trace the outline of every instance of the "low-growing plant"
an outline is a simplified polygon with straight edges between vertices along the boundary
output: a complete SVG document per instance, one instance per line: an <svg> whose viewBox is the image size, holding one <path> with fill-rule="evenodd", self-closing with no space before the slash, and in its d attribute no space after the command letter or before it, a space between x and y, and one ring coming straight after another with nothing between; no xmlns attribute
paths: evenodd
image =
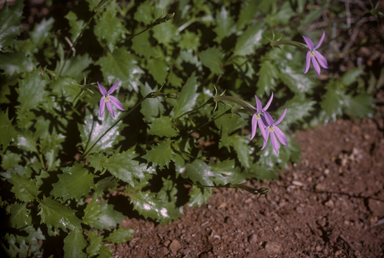
<svg viewBox="0 0 384 258"><path fill-rule="evenodd" d="M23 31L20 26L23 16L23 1L16 0L15 4L0 9L0 50L1 92L0 96L1 192L1 206L4 212L2 246L8 255L23 257L64 253L64 257L111 257L110 243L124 243L132 237L134 230L117 226L134 210L142 217L164 224L179 218L184 206L200 206L210 198L212 186L242 189L254 194L268 194L269 188L256 189L242 184L246 179L271 180L290 163L299 162L300 148L291 135L291 131L316 125L343 115L362 117L373 113L373 100L357 80L363 73L362 67L353 69L340 76L333 71L332 52L328 51L332 36L320 30L309 30L311 24L320 18L325 9L331 12L328 1L317 7L313 1L297 0L227 1L223 3L212 1L125 1L87 0L75 5L69 2L66 16L44 18L28 31ZM52 8L57 2L51 0L47 5ZM328 75L319 81L321 73ZM52 247L52 239L59 239ZM292 26L291 20L300 26ZM320 41L315 47L312 41Z"/></svg>

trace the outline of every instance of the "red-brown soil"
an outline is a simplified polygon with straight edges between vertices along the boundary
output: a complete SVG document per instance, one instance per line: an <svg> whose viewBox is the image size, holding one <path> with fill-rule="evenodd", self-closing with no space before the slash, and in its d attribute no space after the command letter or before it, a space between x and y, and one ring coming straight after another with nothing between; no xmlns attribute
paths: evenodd
<svg viewBox="0 0 384 258"><path fill-rule="evenodd" d="M340 120L305 131L301 131L294 135L302 149L302 161L282 172L278 181L260 183L255 181L247 184L256 187L268 187L272 190L265 196L257 196L228 189L215 190L212 198L202 207L186 208L182 218L165 226L156 225L152 222L138 219L126 219L121 226L132 228L136 231L131 241L115 246L114 257L349 257L384 257L384 121L383 116L384 106L378 108L380 114L371 119L353 120ZM382 103L384 96L382 91L377 98Z"/></svg>

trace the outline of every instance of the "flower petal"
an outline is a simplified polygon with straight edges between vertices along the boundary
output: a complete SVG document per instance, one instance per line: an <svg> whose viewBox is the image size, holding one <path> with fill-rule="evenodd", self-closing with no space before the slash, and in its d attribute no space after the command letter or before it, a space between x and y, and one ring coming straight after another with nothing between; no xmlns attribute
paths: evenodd
<svg viewBox="0 0 384 258"><path fill-rule="evenodd" d="M271 139L272 145L276 153L278 154L279 148L279 144L277 140L274 132L271 132Z"/></svg>
<svg viewBox="0 0 384 258"><path fill-rule="evenodd" d="M325 35L325 33L323 29L323 33L321 38L317 45L313 48L316 49L320 47L324 39Z"/></svg>
<svg viewBox="0 0 384 258"><path fill-rule="evenodd" d="M265 106L264 105L263 111L265 112L269 107L272 101L273 97L273 92L271 92L271 96L269 100Z"/></svg>
<svg viewBox="0 0 384 258"><path fill-rule="evenodd" d="M100 116L103 116L105 109L105 102L104 95L100 100L100 105L99 109L100 113Z"/></svg>
<svg viewBox="0 0 384 258"><path fill-rule="evenodd" d="M110 94L112 94L115 90L117 87L119 83L119 79L108 91L107 93Z"/></svg>
<svg viewBox="0 0 384 258"><path fill-rule="evenodd" d="M99 90L103 96L105 96L107 92L105 88L98 82L97 82L99 89Z"/></svg>
<svg viewBox="0 0 384 258"><path fill-rule="evenodd" d="M267 137L265 130L265 126L266 127L262 120L263 119L258 119L257 122L258 122L261 133L264 139Z"/></svg>
<svg viewBox="0 0 384 258"><path fill-rule="evenodd" d="M305 36L302 36L304 39L306 43L309 48L310 51L312 51L314 47L314 45L312 41L312 40Z"/></svg>
<svg viewBox="0 0 384 258"><path fill-rule="evenodd" d="M279 118L274 124L273 122L273 125L277 125L282 121L286 114L287 110L287 109L286 107L282 114Z"/></svg>
<svg viewBox="0 0 384 258"><path fill-rule="evenodd" d="M286 145L287 145L287 139L285 135L281 130L281 129L276 126L273 126L273 128L275 132L277 138L280 142L281 144Z"/></svg>
<svg viewBox="0 0 384 258"><path fill-rule="evenodd" d="M306 57L306 68L304 74L307 73L310 67L310 61L311 63L310 59L311 59L310 55L310 51L308 51Z"/></svg>
<svg viewBox="0 0 384 258"><path fill-rule="evenodd" d="M265 148L268 141L269 133L268 128L270 127L265 127L264 130L266 137L264 138L263 145L261 149L262 150Z"/></svg>
<svg viewBox="0 0 384 258"><path fill-rule="evenodd" d="M257 121L258 123L257 119L258 120L256 116L256 114L252 116L252 122L251 120L252 129L251 136L250 140L252 140L255 136L257 128ZM262 127L259 128L262 130Z"/></svg>
<svg viewBox="0 0 384 258"><path fill-rule="evenodd" d="M115 97L111 96L107 96L111 99L110 100L114 106L118 109L122 111L126 111L125 110L122 105L120 101Z"/></svg>
<svg viewBox="0 0 384 258"><path fill-rule="evenodd" d="M257 113L261 113L262 111L262 104L260 100L258 99L256 95L255 94L256 104Z"/></svg>
<svg viewBox="0 0 384 258"><path fill-rule="evenodd" d="M114 111L112 105L110 101L107 101L106 103L108 111L110 112L113 117L114 117Z"/></svg>
<svg viewBox="0 0 384 258"><path fill-rule="evenodd" d="M311 60L315 70L318 74L319 76L321 71L321 70L319 65L315 57L311 57Z"/></svg>
<svg viewBox="0 0 384 258"><path fill-rule="evenodd" d="M322 67L327 69L328 68L328 64L326 59L325 58L322 54L315 50L313 51L317 60Z"/></svg>
<svg viewBox="0 0 384 258"><path fill-rule="evenodd" d="M273 118L268 114L270 113L265 112L264 115L265 115L265 119L267 123L266 127L267 126L269 126L273 124Z"/></svg>

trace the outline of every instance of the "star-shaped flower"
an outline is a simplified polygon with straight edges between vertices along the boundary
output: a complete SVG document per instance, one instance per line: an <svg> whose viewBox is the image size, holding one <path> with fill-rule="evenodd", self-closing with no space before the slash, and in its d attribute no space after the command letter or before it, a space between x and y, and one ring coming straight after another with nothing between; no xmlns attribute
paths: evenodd
<svg viewBox="0 0 384 258"><path fill-rule="evenodd" d="M263 145L261 150L263 150L265 147L267 143L270 134L272 145L277 154L278 154L279 146L279 142L276 140L278 139L282 145L287 145L287 139L285 135L277 126L283 119L285 117L287 110L287 108L285 108L284 112L276 122L274 122L272 117L269 114L265 112L265 121L268 125L264 127L264 133L265 135Z"/></svg>
<svg viewBox="0 0 384 258"><path fill-rule="evenodd" d="M255 136L257 128L257 125L259 125L260 129L261 132L264 138L265 138L264 130L263 129L265 126L262 120L262 113L266 112L272 101L273 97L273 91L272 94L267 104L266 104L263 109L261 101L257 98L256 94L255 96L256 102L256 107L254 115L252 116L252 120L251 125L252 123L252 129L251 136L250 140L252 140Z"/></svg>
<svg viewBox="0 0 384 258"><path fill-rule="evenodd" d="M319 76L320 74L320 68L319 63L323 68L328 69L328 65L326 60L323 55L319 53L316 49L318 49L321 45L324 39L325 34L323 30L323 34L318 44L317 44L315 48L312 40L307 37L303 36L304 39L309 49L306 56L306 68L304 74L308 72L310 65L311 61L314 67Z"/></svg>
<svg viewBox="0 0 384 258"><path fill-rule="evenodd" d="M114 92L118 85L119 81L119 80L107 91L98 81L97 83L100 91L103 96L102 97L100 101L100 116L103 116L105 109L105 105L106 105L108 110L114 118L114 111L112 106L111 103L118 109L122 111L125 111L120 101L116 98L110 95L111 94Z"/></svg>

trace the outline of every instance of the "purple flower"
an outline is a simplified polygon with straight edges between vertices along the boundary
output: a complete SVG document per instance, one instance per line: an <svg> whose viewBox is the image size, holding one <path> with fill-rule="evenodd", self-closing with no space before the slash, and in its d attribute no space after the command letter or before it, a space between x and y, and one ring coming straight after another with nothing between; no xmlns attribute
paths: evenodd
<svg viewBox="0 0 384 258"><path fill-rule="evenodd" d="M250 140L252 140L255 136L257 128L257 125L259 125L261 132L264 138L265 138L264 130L263 129L265 126L262 120L261 116L263 112L266 112L272 101L273 97L273 91L272 94L267 104L266 104L263 109L261 101L258 99L256 95L255 94L256 103L256 107L255 112L252 118L252 131Z"/></svg>
<svg viewBox="0 0 384 258"><path fill-rule="evenodd" d="M328 65L326 60L323 55L319 53L316 49L318 49L321 45L323 41L325 34L323 30L323 34L318 44L317 44L315 48L314 45L312 41L307 37L303 36L304 39L309 49L306 56L306 68L304 74L308 72L310 65L311 60L314 67L319 76L320 74L320 68L319 63L323 68L328 69Z"/></svg>
<svg viewBox="0 0 384 258"><path fill-rule="evenodd" d="M285 108L284 112L276 122L275 121L274 123L272 118L269 114L265 112L265 121L268 125L264 127L264 134L267 136L264 139L263 145L261 150L263 150L265 147L267 143L269 135L272 137L270 137L271 139L272 145L277 154L278 154L279 146L277 139L279 140L281 144L286 145L287 145L287 139L285 135L276 125L277 125L282 121L286 114L287 110L287 108Z"/></svg>
<svg viewBox="0 0 384 258"><path fill-rule="evenodd" d="M116 98L110 95L111 94L114 92L118 85L119 81L119 79L108 91L107 93L106 89L98 82L97 82L99 89L102 95L103 95L100 101L100 116L103 116L105 109L105 105L106 105L108 110L114 118L114 111L112 106L111 103L118 109L122 111L125 111L120 101Z"/></svg>

